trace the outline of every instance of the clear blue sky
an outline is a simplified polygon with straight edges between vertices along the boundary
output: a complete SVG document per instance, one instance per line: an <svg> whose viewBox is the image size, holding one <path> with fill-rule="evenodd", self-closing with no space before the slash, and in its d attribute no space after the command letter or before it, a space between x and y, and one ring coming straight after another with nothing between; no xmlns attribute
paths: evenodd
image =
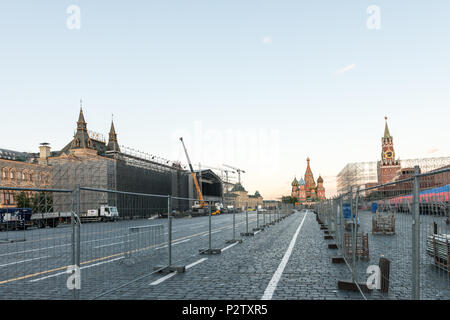
<svg viewBox="0 0 450 320"><path fill-rule="evenodd" d="M167 158L185 161L177 137L183 133L193 161L213 166L227 163L245 169L244 185L252 194L257 188L267 199L289 193L293 176L303 176L308 155L316 178L321 172L330 196L335 188L334 177L347 162L379 160L385 118L387 114L397 153L401 158L449 156L450 82L450 2L446 0L414 1L410 0L284 1L242 0L100 1L77 0L67 1L3 1L0 5L0 99L2 126L0 148L36 152L40 142L50 142L54 150L59 150L71 139L78 114L80 97L84 99L84 110L89 129L107 134L113 112L119 143ZM81 10L81 29L71 31L66 25L68 5L77 5ZM381 30L369 30L366 25L369 5L378 5L381 11Z"/></svg>

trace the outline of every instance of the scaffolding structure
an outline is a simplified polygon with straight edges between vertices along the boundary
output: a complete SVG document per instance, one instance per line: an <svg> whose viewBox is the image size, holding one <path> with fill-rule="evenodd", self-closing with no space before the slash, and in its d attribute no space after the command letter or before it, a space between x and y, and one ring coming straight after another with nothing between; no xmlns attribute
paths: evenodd
<svg viewBox="0 0 450 320"><path fill-rule="evenodd" d="M141 157L137 154L129 154L125 152L112 152L106 157L96 155L84 157L57 157L48 159L51 170L53 188L76 190L78 186L96 189L139 193L144 194L171 195L178 197L189 197L189 176L182 168L159 163L147 158ZM125 203L114 194L92 192L83 194L84 200L80 209L81 213L96 208L103 204L117 207L119 211L126 215L129 205ZM71 202L65 194L55 196L53 210L63 212L73 210L68 206ZM148 200L153 203L145 204L159 212L167 211L167 200L160 198L153 198ZM176 209L177 202L173 205Z"/></svg>
<svg viewBox="0 0 450 320"><path fill-rule="evenodd" d="M342 194L348 191L350 187L355 187L359 186L362 188L378 184L378 168L379 162L374 161L372 162L367 162L349 163L341 170L337 176L337 193ZM423 158L400 160L401 169L397 174L398 178L402 173L408 172L408 168L412 170L416 165L420 167L421 173L429 172L450 165L450 157L438 157L434 158Z"/></svg>

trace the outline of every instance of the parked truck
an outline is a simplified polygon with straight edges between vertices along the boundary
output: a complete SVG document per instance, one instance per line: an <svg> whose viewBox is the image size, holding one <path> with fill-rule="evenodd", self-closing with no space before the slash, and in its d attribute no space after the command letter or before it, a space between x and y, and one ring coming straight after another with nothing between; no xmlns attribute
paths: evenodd
<svg viewBox="0 0 450 320"><path fill-rule="evenodd" d="M91 209L84 213L81 213L80 218L82 223L85 222L97 222L101 221L103 222L110 221L114 221L118 220L119 214L117 207L113 206L105 205L101 205L99 208L95 209Z"/></svg>
<svg viewBox="0 0 450 320"><path fill-rule="evenodd" d="M71 218L72 212L60 212L38 213L32 213L32 208L0 208L0 230L24 230L30 227L46 228L47 226L52 227L56 227L60 223L69 223Z"/></svg>

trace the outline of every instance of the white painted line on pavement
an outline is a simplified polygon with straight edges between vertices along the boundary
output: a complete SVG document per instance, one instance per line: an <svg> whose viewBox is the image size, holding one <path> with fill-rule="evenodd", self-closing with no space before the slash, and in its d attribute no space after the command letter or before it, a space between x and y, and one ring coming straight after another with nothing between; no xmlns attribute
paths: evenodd
<svg viewBox="0 0 450 320"><path fill-rule="evenodd" d="M110 260L105 261L90 265L81 267L80 270L104 264L113 262L119 260L124 259L124 256L120 256L120 257ZM65 274L67 274L67 272L65 271L63 272L62 272L47 276L32 280L28 281L31 282L35 282L43 280Z"/></svg>
<svg viewBox="0 0 450 320"><path fill-rule="evenodd" d="M267 287L261 300L271 300L274 292L280 279L287 264L293 249L295 245L296 240L303 224L308 213L306 212L289 245L279 265Z"/></svg>
<svg viewBox="0 0 450 320"><path fill-rule="evenodd" d="M174 273L171 273L149 284L152 286L153 286L157 285L174 276L178 273L176 272L172 272Z"/></svg>
<svg viewBox="0 0 450 320"><path fill-rule="evenodd" d="M223 230L219 230L211 232L211 234L214 234L219 232ZM202 236L203 237L209 236L209 230L208 233Z"/></svg>
<svg viewBox="0 0 450 320"><path fill-rule="evenodd" d="M238 242L236 242L222 249L221 252L225 251L238 244Z"/></svg>
<svg viewBox="0 0 450 320"><path fill-rule="evenodd" d="M98 246L94 247L94 249L99 248L110 246L112 246L118 244L123 244L131 241L123 241L121 242L120 242L109 244Z"/></svg>
<svg viewBox="0 0 450 320"><path fill-rule="evenodd" d="M185 240L180 241L176 242L174 242L173 241L172 246L177 245L181 243L187 242L192 240L191 239L187 239ZM157 250L168 247L168 245L166 245L159 247L155 248L155 250Z"/></svg>
<svg viewBox="0 0 450 320"><path fill-rule="evenodd" d="M44 256L42 257L35 258L19 261L13 262L5 264L0 265L0 267L3 267L16 264L21 263L27 262L31 261L36 260L47 258L50 256Z"/></svg>
<svg viewBox="0 0 450 320"><path fill-rule="evenodd" d="M175 272L169 274L151 283L149 284L153 286L154 286L159 284L169 279L177 274L176 270ZM209 258L203 258L191 264L186 266L185 268L187 269L191 268L196 265L203 262Z"/></svg>
<svg viewBox="0 0 450 320"><path fill-rule="evenodd" d="M13 252L1 254L0 253L0 257L3 256L18 254L26 253L31 252L44 250L53 248L66 246L70 246L72 244L62 244L64 245L59 245L50 247L40 248L26 250L22 251Z"/></svg>
<svg viewBox="0 0 450 320"><path fill-rule="evenodd" d="M188 269L194 267L194 266L207 260L209 258L202 258L195 262L186 266L185 268Z"/></svg>

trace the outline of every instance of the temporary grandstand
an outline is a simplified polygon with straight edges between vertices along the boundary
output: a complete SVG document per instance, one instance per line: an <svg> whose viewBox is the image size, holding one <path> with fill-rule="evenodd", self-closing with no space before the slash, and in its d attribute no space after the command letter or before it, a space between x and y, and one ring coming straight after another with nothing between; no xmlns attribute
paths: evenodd
<svg viewBox="0 0 450 320"><path fill-rule="evenodd" d="M347 192L350 187L355 187L359 186L363 188L378 184L378 162L375 161L371 162L365 162L349 163L341 170L337 176L337 193L340 194ZM396 180L402 176L409 174L413 171L414 166L419 166L421 173L432 171L450 165L450 157L438 157L434 158L408 159L400 161L401 169L397 174Z"/></svg>

